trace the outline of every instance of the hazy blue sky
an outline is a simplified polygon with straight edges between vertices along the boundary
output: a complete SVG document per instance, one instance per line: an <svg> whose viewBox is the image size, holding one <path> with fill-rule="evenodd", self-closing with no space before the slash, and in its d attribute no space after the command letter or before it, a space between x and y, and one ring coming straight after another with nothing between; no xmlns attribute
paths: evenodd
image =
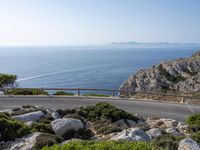
<svg viewBox="0 0 200 150"><path fill-rule="evenodd" d="M71 45L94 44L100 44L114 42L123 42L129 41L150 42L196 42L200 43L200 0L0 0L0 45Z"/></svg>

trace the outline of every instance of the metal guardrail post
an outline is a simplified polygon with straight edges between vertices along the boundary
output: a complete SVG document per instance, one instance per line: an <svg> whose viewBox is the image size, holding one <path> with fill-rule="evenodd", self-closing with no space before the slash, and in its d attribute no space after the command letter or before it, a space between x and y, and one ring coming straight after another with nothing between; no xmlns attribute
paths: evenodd
<svg viewBox="0 0 200 150"><path fill-rule="evenodd" d="M80 96L80 89L76 89L78 90L78 96Z"/></svg>
<svg viewBox="0 0 200 150"><path fill-rule="evenodd" d="M113 89L112 94L113 98L115 95L115 91Z"/></svg>

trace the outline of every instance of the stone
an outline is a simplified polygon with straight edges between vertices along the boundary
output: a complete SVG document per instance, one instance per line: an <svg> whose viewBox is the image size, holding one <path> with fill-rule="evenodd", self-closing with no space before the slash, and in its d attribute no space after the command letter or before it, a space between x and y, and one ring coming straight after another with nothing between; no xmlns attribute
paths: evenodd
<svg viewBox="0 0 200 150"><path fill-rule="evenodd" d="M179 132L174 128L167 128L166 131L166 133L173 134L171 135L178 136L183 136L183 134Z"/></svg>
<svg viewBox="0 0 200 150"><path fill-rule="evenodd" d="M137 123L135 121L127 119L126 121L127 121L129 127L133 127L137 126Z"/></svg>
<svg viewBox="0 0 200 150"><path fill-rule="evenodd" d="M4 92L2 91L0 91L0 96L4 96Z"/></svg>
<svg viewBox="0 0 200 150"><path fill-rule="evenodd" d="M148 135L152 138L156 138L162 136L162 131L158 128L153 128L148 131L147 132Z"/></svg>
<svg viewBox="0 0 200 150"><path fill-rule="evenodd" d="M188 138L181 140L179 143L179 145L178 150L200 150L200 148L199 144L195 141L189 138Z"/></svg>
<svg viewBox="0 0 200 150"><path fill-rule="evenodd" d="M13 116L12 118L25 122L30 122L28 121L36 122L41 118L45 116L45 114L41 111L35 111L37 112L32 112L20 115Z"/></svg>
<svg viewBox="0 0 200 150"><path fill-rule="evenodd" d="M60 117L58 112L52 112L51 115L54 119L59 119Z"/></svg>
<svg viewBox="0 0 200 150"><path fill-rule="evenodd" d="M116 140L116 141L120 140L135 141L148 141L150 140L150 136L149 135L145 133L145 131L139 128L129 128L131 129L124 130L116 135L115 135L110 139L112 140Z"/></svg>
<svg viewBox="0 0 200 150"><path fill-rule="evenodd" d="M179 122L177 126L177 128L179 131L180 132L186 135L189 134L189 126L183 123L184 122Z"/></svg>
<svg viewBox="0 0 200 150"><path fill-rule="evenodd" d="M120 120L114 122L113 125L117 126L121 128L128 128L128 126L125 122L124 119L120 119Z"/></svg>
<svg viewBox="0 0 200 150"><path fill-rule="evenodd" d="M30 134L26 136L16 140L14 143L12 143L10 150L34 150L34 146L36 142L37 136L38 138L41 134L40 132L37 132Z"/></svg>
<svg viewBox="0 0 200 150"><path fill-rule="evenodd" d="M64 118L62 119L57 119L51 122L51 125L53 129L56 134L57 135L61 136L65 134L65 132L72 129L73 130L79 131L77 130L84 128L84 126L81 120L72 118Z"/></svg>

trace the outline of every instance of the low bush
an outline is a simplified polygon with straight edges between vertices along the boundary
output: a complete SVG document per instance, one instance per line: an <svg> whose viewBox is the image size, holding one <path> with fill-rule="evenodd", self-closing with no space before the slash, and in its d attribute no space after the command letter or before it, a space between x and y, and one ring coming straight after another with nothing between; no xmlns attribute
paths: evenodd
<svg viewBox="0 0 200 150"><path fill-rule="evenodd" d="M18 89L9 89L5 91L5 94L8 95L47 95L49 94L45 91L41 89L22 89L16 88Z"/></svg>
<svg viewBox="0 0 200 150"><path fill-rule="evenodd" d="M178 145L180 141L181 140L185 138L183 137L179 137L170 135L166 134L168 135L164 135L160 137L157 137L157 138L153 140L153 143L158 147L162 148L166 150L176 150L178 149Z"/></svg>
<svg viewBox="0 0 200 150"><path fill-rule="evenodd" d="M107 141L101 142L83 141L74 141L76 142L71 142L67 144L61 145L55 145L51 147L45 147L41 150L161 150L161 148L156 147L154 144L145 142L137 142L119 141L120 142L114 141Z"/></svg>
<svg viewBox="0 0 200 150"><path fill-rule="evenodd" d="M87 129L83 128L85 129L80 129L77 131L72 129L67 131L68 132L64 132L66 133L62 136L64 139L64 140L73 139L71 138L84 139L90 139L92 136L93 135L91 130Z"/></svg>
<svg viewBox="0 0 200 150"><path fill-rule="evenodd" d="M51 126L51 125L43 123L33 123L31 127L32 131L35 132L40 132L44 133L55 134Z"/></svg>
<svg viewBox="0 0 200 150"><path fill-rule="evenodd" d="M30 133L30 129L23 123L17 120L13 119L8 116L4 114L0 113L0 141L8 141L16 139L14 138L19 138Z"/></svg>
<svg viewBox="0 0 200 150"><path fill-rule="evenodd" d="M100 128L96 131L98 135L99 134L101 133L105 135L108 134L116 132L121 132L122 130L122 129L118 127L109 126L105 126Z"/></svg>
<svg viewBox="0 0 200 150"><path fill-rule="evenodd" d="M39 150L43 148L45 146L51 146L58 143L61 143L63 139L59 136L48 134L43 134L41 135L36 138L36 142L34 146L34 150Z"/></svg>
<svg viewBox="0 0 200 150"><path fill-rule="evenodd" d="M59 114L59 115L61 118L68 114L74 114L76 111L76 109L59 109L55 111Z"/></svg>
<svg viewBox="0 0 200 150"><path fill-rule="evenodd" d="M200 113L199 113L192 115L188 117L186 121L188 125L196 126L200 126Z"/></svg>
<svg viewBox="0 0 200 150"><path fill-rule="evenodd" d="M90 93L86 93L88 94L84 94L84 96L90 96L103 97L110 97L110 95L104 94L100 94Z"/></svg>
<svg viewBox="0 0 200 150"><path fill-rule="evenodd" d="M200 144L200 132L195 132L197 133L193 133L190 135L190 139L191 138Z"/></svg>
<svg viewBox="0 0 200 150"><path fill-rule="evenodd" d="M99 102L101 103L98 103L94 106L81 107L79 111L77 113L81 116L89 120L94 121L98 120L102 120L106 119L107 120L111 120L113 122L122 119L129 119L134 121L138 121L139 119L131 114L126 112L125 111L115 107L115 106L108 104L110 103L103 102Z"/></svg>
<svg viewBox="0 0 200 150"><path fill-rule="evenodd" d="M64 95L69 96L73 96L74 94L75 93L70 93L62 91L58 91L52 95L63 96L61 95L66 96Z"/></svg>
<svg viewBox="0 0 200 150"><path fill-rule="evenodd" d="M41 118L40 118L38 122L40 123L49 124L55 119L51 116L46 116Z"/></svg>

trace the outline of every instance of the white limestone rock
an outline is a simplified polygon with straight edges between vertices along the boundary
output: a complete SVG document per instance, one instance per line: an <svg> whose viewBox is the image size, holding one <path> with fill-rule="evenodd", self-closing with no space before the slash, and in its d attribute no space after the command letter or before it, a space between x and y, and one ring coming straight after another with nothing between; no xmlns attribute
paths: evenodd
<svg viewBox="0 0 200 150"><path fill-rule="evenodd" d="M11 147L10 150L34 150L34 146L36 142L37 137L38 137L42 134L39 132L35 132L37 133L33 133L19 139L17 139L14 143L13 142Z"/></svg>
<svg viewBox="0 0 200 150"><path fill-rule="evenodd" d="M56 134L56 135L63 136L61 135L65 134L65 132L71 129L76 130L76 131L80 129L84 128L84 126L81 120L72 118L64 118L62 119L57 119L51 122L51 125L53 129Z"/></svg>
<svg viewBox="0 0 200 150"><path fill-rule="evenodd" d="M129 128L131 129L124 130L116 135L115 135L110 139L112 140L116 140L116 141L120 140L135 141L148 141L150 140L150 136L143 131L142 129L138 128Z"/></svg>
<svg viewBox="0 0 200 150"><path fill-rule="evenodd" d="M45 116L45 114L41 111L35 111L37 112L32 112L20 115L13 116L12 118L14 118L21 121L26 122L33 121L31 122L36 122L41 118Z"/></svg>
<svg viewBox="0 0 200 150"><path fill-rule="evenodd" d="M181 140L179 143L179 145L178 150L200 150L200 148L199 144L195 141L189 138L188 138Z"/></svg>
<svg viewBox="0 0 200 150"><path fill-rule="evenodd" d="M158 128L153 128L148 131L147 132L148 135L152 138L156 138L162 136L162 131Z"/></svg>

